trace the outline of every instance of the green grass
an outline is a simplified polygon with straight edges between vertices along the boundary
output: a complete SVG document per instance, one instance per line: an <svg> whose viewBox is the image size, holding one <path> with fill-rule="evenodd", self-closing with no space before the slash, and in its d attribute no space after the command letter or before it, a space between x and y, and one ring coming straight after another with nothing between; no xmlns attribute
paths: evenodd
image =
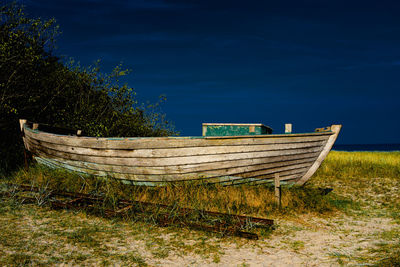
<svg viewBox="0 0 400 267"><path fill-rule="evenodd" d="M331 151L329 155L326 159L313 178L318 177L322 177L326 179L338 180L337 179L348 181L349 179L360 178L367 178L386 177L391 178L396 177L400 177L400 152L345 152Z"/></svg>
<svg viewBox="0 0 400 267"><path fill-rule="evenodd" d="M394 216L398 216L398 212L400 209L400 194L398 194L400 187L400 152L340 152L332 151L325 161L310 181L310 186L315 186L336 188L336 192L347 199L355 200L360 204L367 206L371 205L378 209L384 208L390 210Z"/></svg>

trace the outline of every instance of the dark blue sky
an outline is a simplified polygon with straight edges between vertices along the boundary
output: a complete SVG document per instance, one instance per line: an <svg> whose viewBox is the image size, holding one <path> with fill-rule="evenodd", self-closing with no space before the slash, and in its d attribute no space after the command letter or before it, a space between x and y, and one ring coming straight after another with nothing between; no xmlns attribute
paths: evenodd
<svg viewBox="0 0 400 267"><path fill-rule="evenodd" d="M292 123L295 132L312 131L316 128L336 123L344 124L338 143L400 143L400 101L400 1L208 1L116 0L112 1L92 0L26 0L20 2L24 3L32 16L55 17L63 33L58 40L58 54L72 57L86 66L101 58L105 72L121 62L134 72L125 80L136 89L139 101L156 102L161 94L167 95L167 101L163 106L163 110L182 135L201 135L201 122L259 122L271 126L277 134L283 131L285 123Z"/></svg>

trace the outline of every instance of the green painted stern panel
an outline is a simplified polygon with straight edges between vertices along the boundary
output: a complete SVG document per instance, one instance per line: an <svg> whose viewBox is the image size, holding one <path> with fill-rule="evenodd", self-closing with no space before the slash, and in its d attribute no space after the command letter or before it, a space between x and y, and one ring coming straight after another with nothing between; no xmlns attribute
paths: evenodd
<svg viewBox="0 0 400 267"><path fill-rule="evenodd" d="M203 123L203 136L230 136L253 135L263 135L272 133L272 129L269 127L262 124L248 124L226 123Z"/></svg>

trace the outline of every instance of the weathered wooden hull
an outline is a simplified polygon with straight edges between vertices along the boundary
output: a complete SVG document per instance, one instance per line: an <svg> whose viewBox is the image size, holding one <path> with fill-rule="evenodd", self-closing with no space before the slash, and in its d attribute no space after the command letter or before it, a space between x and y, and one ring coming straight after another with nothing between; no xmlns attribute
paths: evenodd
<svg viewBox="0 0 400 267"><path fill-rule="evenodd" d="M281 180L304 184L316 170L329 152L340 130L341 125L333 125L330 132L319 132L303 134L293 134L211 137L163 137L141 138L102 138L59 135L31 129L27 124L23 124L21 128L24 134L24 142L26 149L30 151L38 162L53 167L62 168L88 174L113 177L135 184L146 185L159 185L168 182L173 182L197 179L205 179L211 183L236 184L252 182L261 183L272 181L275 173L279 173Z"/></svg>

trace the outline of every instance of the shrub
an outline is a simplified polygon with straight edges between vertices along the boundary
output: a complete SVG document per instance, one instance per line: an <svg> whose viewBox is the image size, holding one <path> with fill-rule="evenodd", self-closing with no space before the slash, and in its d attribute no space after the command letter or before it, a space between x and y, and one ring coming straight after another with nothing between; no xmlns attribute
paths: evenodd
<svg viewBox="0 0 400 267"><path fill-rule="evenodd" d="M137 103L134 89L125 84L121 85L119 78L130 73L119 65L109 74L104 74L100 71L99 62L90 67L84 68L70 60L62 60L55 55L55 41L59 31L54 19L44 21L39 18L29 18L24 12L24 8L15 3L4 5L0 8L0 117L0 146L1 150L0 171L8 171L21 164L22 156L22 145L18 123L18 119L23 118L31 121L49 124L56 126L79 129L92 136L163 136L175 134L163 115L157 109L164 98L158 103L146 107Z"/></svg>

